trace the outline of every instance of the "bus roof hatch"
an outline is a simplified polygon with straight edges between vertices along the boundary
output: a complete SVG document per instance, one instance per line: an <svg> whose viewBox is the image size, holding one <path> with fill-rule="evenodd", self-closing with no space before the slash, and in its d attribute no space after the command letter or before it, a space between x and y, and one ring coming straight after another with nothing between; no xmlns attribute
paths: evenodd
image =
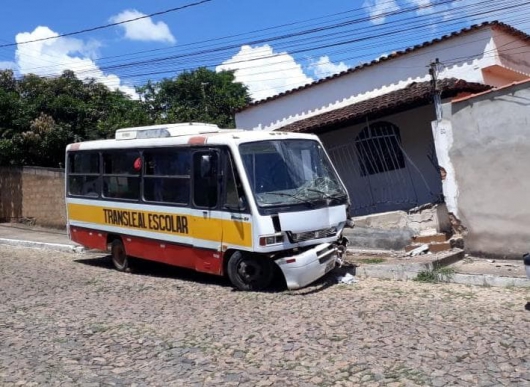
<svg viewBox="0 0 530 387"><path fill-rule="evenodd" d="M148 126L142 127L126 128L117 130L115 134L115 139L118 140L146 139L153 138L176 137L181 136L198 135L208 133L216 133L222 131L217 125L202 123L180 123L178 124L172 124Z"/></svg>

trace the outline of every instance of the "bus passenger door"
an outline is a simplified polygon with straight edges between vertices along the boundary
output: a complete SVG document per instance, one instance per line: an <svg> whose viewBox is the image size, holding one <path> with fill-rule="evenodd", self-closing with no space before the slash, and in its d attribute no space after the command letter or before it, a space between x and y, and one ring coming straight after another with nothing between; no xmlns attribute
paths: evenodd
<svg viewBox="0 0 530 387"><path fill-rule="evenodd" d="M222 270L221 248L222 244L222 221L217 210L219 206L219 190L220 162L219 151L215 149L200 149L193 153L193 200L194 216L192 217L191 232L195 257L195 270L215 274L220 274Z"/></svg>

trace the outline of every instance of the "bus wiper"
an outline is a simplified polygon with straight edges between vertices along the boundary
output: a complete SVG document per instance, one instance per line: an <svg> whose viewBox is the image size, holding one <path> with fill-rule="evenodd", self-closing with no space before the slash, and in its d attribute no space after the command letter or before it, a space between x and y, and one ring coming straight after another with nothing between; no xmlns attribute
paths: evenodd
<svg viewBox="0 0 530 387"><path fill-rule="evenodd" d="M272 195L283 196L292 198L298 200L298 201L307 205L311 207L314 207L314 203L308 200L301 198L296 194L292 194L281 192L269 192L266 194ZM269 203L272 204L274 203Z"/></svg>
<svg viewBox="0 0 530 387"><path fill-rule="evenodd" d="M332 196L323 191L317 189L311 188L305 188L302 190L306 191L318 193L323 195L325 199L332 198Z"/></svg>
<svg viewBox="0 0 530 387"><path fill-rule="evenodd" d="M344 193L329 194L321 190L316 189L312 188L304 188L303 190L317 193L322 194L325 199L340 199L346 197L346 194Z"/></svg>
<svg viewBox="0 0 530 387"><path fill-rule="evenodd" d="M339 199L346 198L347 196L347 194L345 193L337 193L335 194L327 196L332 199Z"/></svg>

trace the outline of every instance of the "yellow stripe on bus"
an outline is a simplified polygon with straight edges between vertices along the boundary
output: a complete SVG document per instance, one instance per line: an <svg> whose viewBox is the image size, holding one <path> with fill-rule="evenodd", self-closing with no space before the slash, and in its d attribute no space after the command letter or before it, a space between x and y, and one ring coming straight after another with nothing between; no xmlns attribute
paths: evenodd
<svg viewBox="0 0 530 387"><path fill-rule="evenodd" d="M105 225L159 233L186 237L217 242L220 242L222 234L222 244L252 247L251 223L238 220L228 220L181 214L147 211L136 209L127 209L68 203L68 216L70 220L100 225Z"/></svg>

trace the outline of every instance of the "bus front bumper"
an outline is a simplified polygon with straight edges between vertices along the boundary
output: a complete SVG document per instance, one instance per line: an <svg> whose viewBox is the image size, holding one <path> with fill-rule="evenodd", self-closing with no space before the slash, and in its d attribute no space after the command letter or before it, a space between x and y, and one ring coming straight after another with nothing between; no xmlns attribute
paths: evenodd
<svg viewBox="0 0 530 387"><path fill-rule="evenodd" d="M323 276L341 263L339 248L335 245L328 243L324 243L315 247L300 254L275 260L283 273L288 288L292 290L301 288L310 284Z"/></svg>
<svg viewBox="0 0 530 387"><path fill-rule="evenodd" d="M526 273L528 278L530 279L530 254L526 254L523 256Z"/></svg>

